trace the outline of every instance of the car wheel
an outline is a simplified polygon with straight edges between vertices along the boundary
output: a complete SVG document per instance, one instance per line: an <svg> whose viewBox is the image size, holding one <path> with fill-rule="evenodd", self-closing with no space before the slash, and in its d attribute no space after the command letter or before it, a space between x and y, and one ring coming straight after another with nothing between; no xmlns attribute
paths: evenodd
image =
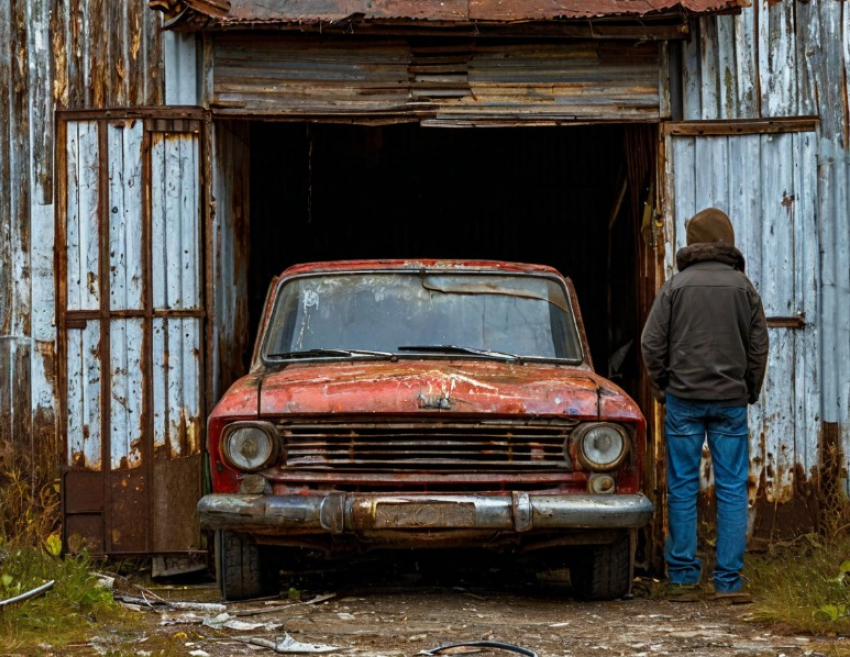
<svg viewBox="0 0 850 657"><path fill-rule="evenodd" d="M266 550L252 541L246 535L225 531L218 531L216 537L216 542L219 584L223 598L227 600L240 600L274 593L279 590L279 579Z"/></svg>
<svg viewBox="0 0 850 657"><path fill-rule="evenodd" d="M631 580L631 553L629 536L625 535L615 543L583 547L570 567L570 576L575 596L583 600L606 600L621 597L629 591Z"/></svg>

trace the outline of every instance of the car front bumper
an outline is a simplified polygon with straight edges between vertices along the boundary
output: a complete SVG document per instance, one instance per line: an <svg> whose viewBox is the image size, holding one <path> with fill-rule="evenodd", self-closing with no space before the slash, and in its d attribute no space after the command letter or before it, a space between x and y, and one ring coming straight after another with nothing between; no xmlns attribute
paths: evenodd
<svg viewBox="0 0 850 657"><path fill-rule="evenodd" d="M414 531L477 530L526 532L531 530L588 529L624 529L641 527L650 520L653 510L652 502L643 494L594 495L590 494L539 494L520 492L502 495L442 495L436 494L388 495L333 492L283 495L208 494L197 503L201 526L206 529L273 535L308 534L353 534L403 530Z"/></svg>

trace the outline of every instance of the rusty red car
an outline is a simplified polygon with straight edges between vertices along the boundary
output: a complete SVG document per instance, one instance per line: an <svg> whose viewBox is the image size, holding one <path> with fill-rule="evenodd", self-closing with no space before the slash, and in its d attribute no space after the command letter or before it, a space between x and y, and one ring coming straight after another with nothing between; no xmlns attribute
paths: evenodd
<svg viewBox="0 0 850 657"><path fill-rule="evenodd" d="M275 555L284 547L330 555L340 552L400 548L469 547L530 554L554 551L568 558L572 588L581 599L608 599L624 595L630 588L636 530L648 522L654 510L640 483L646 424L637 404L613 383L594 372L572 281L548 266L489 261L371 260L303 264L286 269L271 285L249 372L228 390L209 417L208 442L213 488L198 504L202 528L215 532L219 580L225 599L241 599L271 592L280 584Z"/></svg>

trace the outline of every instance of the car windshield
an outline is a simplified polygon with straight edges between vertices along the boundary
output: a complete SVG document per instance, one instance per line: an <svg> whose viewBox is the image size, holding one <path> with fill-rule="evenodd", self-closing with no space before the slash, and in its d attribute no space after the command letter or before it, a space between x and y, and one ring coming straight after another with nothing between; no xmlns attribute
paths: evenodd
<svg viewBox="0 0 850 657"><path fill-rule="evenodd" d="M542 276L465 273L350 273L300 277L284 281L278 293L263 350L266 359L410 356L417 353L433 356L466 354L476 357L508 359L553 359L581 362L582 352L574 318L563 286L556 280Z"/></svg>

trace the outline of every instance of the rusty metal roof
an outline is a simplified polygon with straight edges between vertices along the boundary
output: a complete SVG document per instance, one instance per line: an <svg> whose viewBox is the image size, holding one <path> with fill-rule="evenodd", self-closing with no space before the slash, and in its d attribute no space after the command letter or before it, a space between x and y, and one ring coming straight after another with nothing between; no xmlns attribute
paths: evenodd
<svg viewBox="0 0 850 657"><path fill-rule="evenodd" d="M262 25L313 22L331 22L349 19L370 21L409 20L456 23L477 22L511 22L561 20L587 20L613 18L628 19L733 12L748 4L750 0L149 0L150 7L164 11L173 23L203 20L209 26Z"/></svg>

